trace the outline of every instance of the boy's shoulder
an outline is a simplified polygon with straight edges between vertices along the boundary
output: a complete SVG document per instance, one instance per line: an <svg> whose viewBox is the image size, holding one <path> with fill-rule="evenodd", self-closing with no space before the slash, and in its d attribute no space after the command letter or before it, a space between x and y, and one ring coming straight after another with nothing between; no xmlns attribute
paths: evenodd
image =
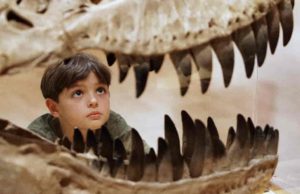
<svg viewBox="0 0 300 194"><path fill-rule="evenodd" d="M106 124L106 126L113 138L117 138L121 136L125 133L129 132L131 129L131 128L127 123L123 117L119 114L111 110L109 118Z"/></svg>
<svg viewBox="0 0 300 194"><path fill-rule="evenodd" d="M47 113L40 116L34 120L29 124L27 128L32 131L52 141L55 141L57 137L61 136L60 135L59 128L59 123L58 119L54 118L51 114Z"/></svg>

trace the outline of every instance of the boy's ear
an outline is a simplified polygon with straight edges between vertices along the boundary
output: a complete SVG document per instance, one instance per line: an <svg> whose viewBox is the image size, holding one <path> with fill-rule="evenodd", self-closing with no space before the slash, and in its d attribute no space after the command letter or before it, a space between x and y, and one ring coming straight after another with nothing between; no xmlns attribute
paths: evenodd
<svg viewBox="0 0 300 194"><path fill-rule="evenodd" d="M57 102L52 99L48 98L47 98L45 102L48 109L52 115L52 116L57 118L59 115L58 106Z"/></svg>

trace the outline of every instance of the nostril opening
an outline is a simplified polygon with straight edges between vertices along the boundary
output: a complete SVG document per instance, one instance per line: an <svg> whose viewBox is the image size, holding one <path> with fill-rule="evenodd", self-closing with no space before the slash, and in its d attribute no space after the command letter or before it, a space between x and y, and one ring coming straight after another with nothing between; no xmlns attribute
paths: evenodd
<svg viewBox="0 0 300 194"><path fill-rule="evenodd" d="M15 11L11 10L7 13L7 18L8 22L15 26L16 28L23 29L28 29L33 27L34 25L28 20L17 14Z"/></svg>
<svg viewBox="0 0 300 194"><path fill-rule="evenodd" d="M92 0L90 1L94 4L97 4L101 2L101 0Z"/></svg>

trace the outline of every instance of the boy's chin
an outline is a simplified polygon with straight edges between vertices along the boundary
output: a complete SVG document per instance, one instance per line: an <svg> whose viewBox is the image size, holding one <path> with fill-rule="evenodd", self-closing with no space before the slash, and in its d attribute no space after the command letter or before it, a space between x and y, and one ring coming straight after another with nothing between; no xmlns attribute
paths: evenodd
<svg viewBox="0 0 300 194"><path fill-rule="evenodd" d="M86 127L84 128L89 129L93 131L94 131L102 127L104 124L103 122L94 122L94 123L89 125Z"/></svg>

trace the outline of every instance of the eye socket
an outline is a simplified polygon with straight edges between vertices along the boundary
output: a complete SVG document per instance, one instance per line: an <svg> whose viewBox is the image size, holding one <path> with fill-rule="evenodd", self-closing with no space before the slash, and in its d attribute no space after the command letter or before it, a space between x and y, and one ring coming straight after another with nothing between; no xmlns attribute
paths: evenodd
<svg viewBox="0 0 300 194"><path fill-rule="evenodd" d="M104 87L101 87L97 88L97 93L100 94L105 94L106 93L106 89Z"/></svg>
<svg viewBox="0 0 300 194"><path fill-rule="evenodd" d="M81 90L77 90L72 93L72 97L78 97L82 96L83 92Z"/></svg>

